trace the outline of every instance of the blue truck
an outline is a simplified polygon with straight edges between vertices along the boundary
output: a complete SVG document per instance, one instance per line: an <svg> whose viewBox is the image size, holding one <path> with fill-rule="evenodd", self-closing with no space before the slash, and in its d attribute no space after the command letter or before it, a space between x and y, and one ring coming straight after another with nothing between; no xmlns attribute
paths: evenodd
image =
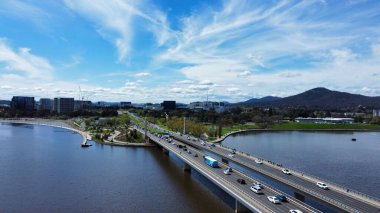
<svg viewBox="0 0 380 213"><path fill-rule="evenodd" d="M218 167L218 161L214 159L209 156L204 156L204 162L208 165L215 168L216 167Z"/></svg>

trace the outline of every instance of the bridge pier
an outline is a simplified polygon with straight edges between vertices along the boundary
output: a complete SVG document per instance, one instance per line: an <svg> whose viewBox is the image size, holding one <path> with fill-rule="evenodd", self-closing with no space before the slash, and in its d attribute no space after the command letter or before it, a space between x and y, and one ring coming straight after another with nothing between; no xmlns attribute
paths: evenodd
<svg viewBox="0 0 380 213"><path fill-rule="evenodd" d="M162 147L162 151L163 153L168 155L169 154L169 150L166 149Z"/></svg>
<svg viewBox="0 0 380 213"><path fill-rule="evenodd" d="M235 213L247 213L251 212L248 208L241 203L239 202L241 201L235 200Z"/></svg>
<svg viewBox="0 0 380 213"><path fill-rule="evenodd" d="M183 169L185 170L183 171L191 172L191 166L189 164L185 163L184 164Z"/></svg>
<svg viewBox="0 0 380 213"><path fill-rule="evenodd" d="M229 163L228 159L226 159L222 157L222 162L228 165Z"/></svg>

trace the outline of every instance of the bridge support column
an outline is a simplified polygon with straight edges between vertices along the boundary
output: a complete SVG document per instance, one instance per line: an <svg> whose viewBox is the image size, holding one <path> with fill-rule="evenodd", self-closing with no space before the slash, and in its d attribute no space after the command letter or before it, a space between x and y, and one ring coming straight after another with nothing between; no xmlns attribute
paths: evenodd
<svg viewBox="0 0 380 213"><path fill-rule="evenodd" d="M222 157L222 162L228 165L229 163L230 162L226 159Z"/></svg>
<svg viewBox="0 0 380 213"><path fill-rule="evenodd" d="M163 154L164 153L168 155L169 154L169 150L166 149L162 147Z"/></svg>
<svg viewBox="0 0 380 213"><path fill-rule="evenodd" d="M191 166L189 164L185 163L184 164L183 168L185 172L186 171L191 172Z"/></svg>
<svg viewBox="0 0 380 213"><path fill-rule="evenodd" d="M242 204L237 200L235 202L235 213L247 213L251 212L247 207Z"/></svg>

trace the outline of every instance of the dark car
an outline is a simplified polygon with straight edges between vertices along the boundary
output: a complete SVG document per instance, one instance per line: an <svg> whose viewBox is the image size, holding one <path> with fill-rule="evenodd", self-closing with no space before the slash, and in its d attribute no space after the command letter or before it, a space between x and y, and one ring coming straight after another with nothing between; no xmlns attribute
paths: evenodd
<svg viewBox="0 0 380 213"><path fill-rule="evenodd" d="M215 144L211 144L211 147L215 147Z"/></svg>
<svg viewBox="0 0 380 213"><path fill-rule="evenodd" d="M237 182L241 184L246 184L245 180L243 179L237 179Z"/></svg>
<svg viewBox="0 0 380 213"><path fill-rule="evenodd" d="M198 157L198 154L196 153L195 152L194 157Z"/></svg>
<svg viewBox="0 0 380 213"><path fill-rule="evenodd" d="M182 150L186 152L187 150L187 148L182 148L184 149Z"/></svg>
<svg viewBox="0 0 380 213"><path fill-rule="evenodd" d="M282 202L287 202L287 198L283 195L279 195L275 196L275 197Z"/></svg>

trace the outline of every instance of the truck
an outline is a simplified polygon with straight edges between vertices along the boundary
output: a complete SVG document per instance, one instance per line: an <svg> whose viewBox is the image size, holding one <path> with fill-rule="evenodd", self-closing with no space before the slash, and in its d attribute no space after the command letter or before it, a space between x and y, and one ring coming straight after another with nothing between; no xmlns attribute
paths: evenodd
<svg viewBox="0 0 380 213"><path fill-rule="evenodd" d="M215 168L216 167L218 167L218 161L209 156L204 156L203 159L204 157L204 162L208 165Z"/></svg>

